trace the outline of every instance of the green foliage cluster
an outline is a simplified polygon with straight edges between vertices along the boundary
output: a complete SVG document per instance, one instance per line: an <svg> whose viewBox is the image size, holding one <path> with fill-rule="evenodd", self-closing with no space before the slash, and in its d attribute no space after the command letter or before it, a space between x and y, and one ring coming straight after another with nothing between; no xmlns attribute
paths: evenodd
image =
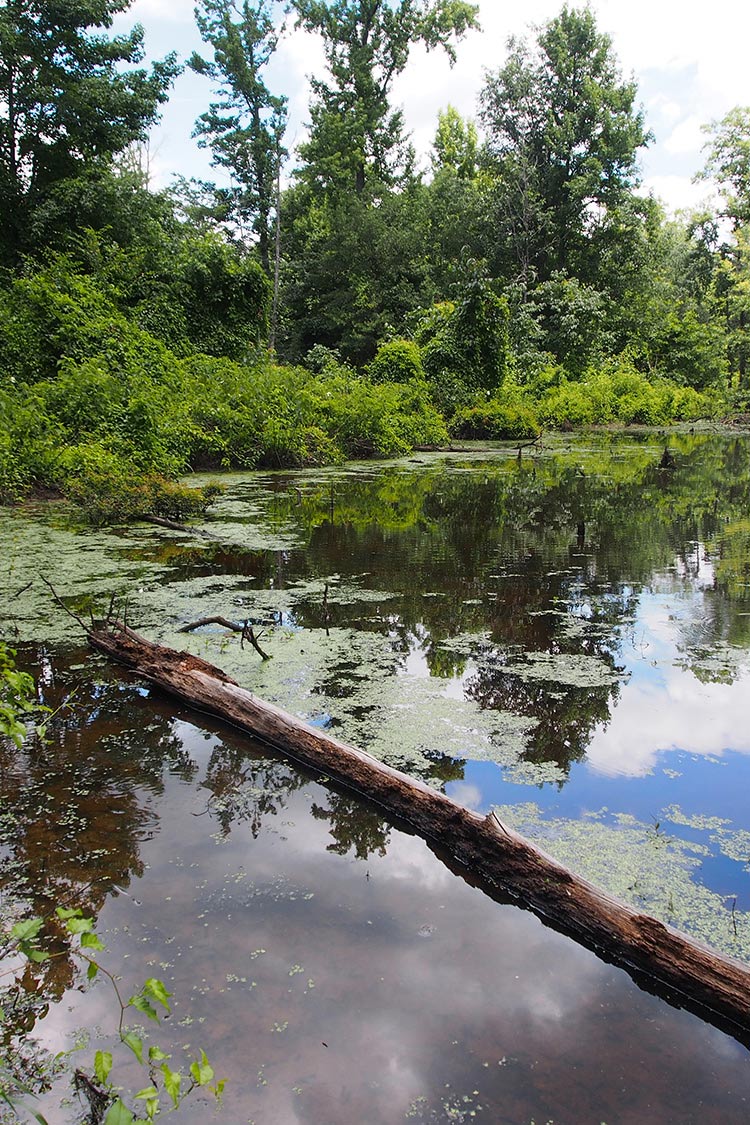
<svg viewBox="0 0 750 1125"><path fill-rule="evenodd" d="M447 433L423 380L375 384L326 354L318 372L278 365L263 353L246 365L193 350L184 340L180 355L138 324L136 312L119 307L115 290L88 274L69 255L57 255L39 269L14 278L0 296L0 494L5 501L16 499L31 485L57 488L79 503L96 524L152 514L180 519L199 513L211 498L205 491L193 493L164 479L189 469L326 464L349 457L398 455L418 444L444 442ZM405 348L418 361L415 344Z"/></svg>
<svg viewBox="0 0 750 1125"><path fill-rule="evenodd" d="M93 1081L89 1082L97 1103L96 1120L105 1125L130 1125L137 1120L153 1121L158 1114L177 1110L186 1097L196 1088L204 1090L220 1101L225 1083L217 1079L204 1051L191 1065L187 1076L170 1066L171 1056L154 1043L146 1049L142 1038L125 1024L126 1015L132 1011L158 1023L160 1009L169 1016L171 995L159 978L148 978L139 991L126 999L121 996L116 977L104 967L99 956L106 948L94 929L94 921L79 909L58 906L49 917L31 916L13 923L7 932L0 934L0 959L17 965L16 978L30 967L40 965L55 957L71 955L84 968L87 981L91 984L101 975L107 978L112 990L118 1015L116 1032L119 1042L130 1051L143 1069L147 1084L132 1095L133 1109L129 1107L121 1090L112 1079L114 1059L111 1052L99 1049L95 1052ZM13 1074L12 1059L0 1064L0 1100L13 1111L25 1110L41 1125L47 1125L46 1117L21 1100L22 1095L34 1095L34 1091ZM59 949L61 938L66 949ZM0 1023L5 1016L0 1008Z"/></svg>
<svg viewBox="0 0 750 1125"><path fill-rule="evenodd" d="M401 383L424 379L425 374L420 349L414 341L406 339L398 339L382 343L367 370L368 377L375 383L388 382Z"/></svg>
<svg viewBox="0 0 750 1125"><path fill-rule="evenodd" d="M8 738L18 746L22 745L26 735L26 726L23 718L36 708L37 704L34 692L35 686L31 676L18 670L15 663L15 652L0 641L0 737Z"/></svg>
<svg viewBox="0 0 750 1125"><path fill-rule="evenodd" d="M0 1111L7 1106L16 1120L26 1112L41 1125L47 1125L47 1120L28 1100L47 1084L41 1067L29 1064L15 1042L19 998L36 991L34 977L39 968L68 957L82 970L89 985L103 976L112 990L116 1040L136 1058L148 1083L129 1097L113 1079L114 1056L110 1051L96 1050L92 1077L85 1088L94 1092L90 1119L106 1125L129 1125L136 1120L153 1120L158 1114L175 1111L192 1091L198 1087L220 1101L225 1082L217 1079L203 1050L186 1075L170 1066L170 1055L153 1043L147 1049L140 1035L126 1025L126 1017L136 1013L158 1023L160 1011L170 1015L170 994L161 980L149 977L137 992L126 999L121 993L117 978L100 960L105 947L95 929L94 919L78 907L56 906L43 916L32 913L18 899L0 915L0 962L4 966L0 988L0 1039L4 1049L0 1064ZM47 722L54 718L49 709L37 703L33 677L17 668L14 651L0 641L0 740L8 739L19 750L29 734L27 724L42 714L46 721L33 723L33 733L38 745L45 743Z"/></svg>
<svg viewBox="0 0 750 1125"><path fill-rule="evenodd" d="M538 415L531 405L513 401L503 396L459 408L451 419L450 431L453 436L479 440L530 439L537 436L540 430Z"/></svg>
<svg viewBox="0 0 750 1125"><path fill-rule="evenodd" d="M648 379L636 369L627 356L598 367L588 369L579 380L570 379L561 366L550 366L539 371L533 380L523 386L511 379L491 398L476 401L456 411L449 425L452 435L466 438L521 439L534 437L544 429L566 428L615 423L626 424L663 425L676 421L689 421L716 416L724 402L720 395L701 392L666 379Z"/></svg>

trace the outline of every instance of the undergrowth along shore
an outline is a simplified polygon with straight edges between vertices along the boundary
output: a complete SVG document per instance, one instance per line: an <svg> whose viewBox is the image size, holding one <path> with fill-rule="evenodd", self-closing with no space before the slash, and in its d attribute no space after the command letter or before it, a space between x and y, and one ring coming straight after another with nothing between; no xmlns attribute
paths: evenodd
<svg viewBox="0 0 750 1125"><path fill-rule="evenodd" d="M316 345L301 366L283 365L260 345L242 361L204 353L189 347L168 346L119 307L115 297L61 258L33 276L16 281L0 325L0 503L15 502L34 489L51 490L76 502L91 521L100 524L152 515L181 520L201 513L212 497L174 483L178 476L189 471L319 466L351 459L400 456L421 445L442 446L452 439L529 440L544 430L612 423L658 425L716 417L733 405L719 388L698 389L639 371L628 354L605 359L576 378L549 358L523 370L498 326L507 314L498 298L484 294L499 314L488 329L483 320L459 336L465 309L446 305L424 313L429 324L415 340L397 339L383 342L371 363L359 372L343 362L335 351Z"/></svg>

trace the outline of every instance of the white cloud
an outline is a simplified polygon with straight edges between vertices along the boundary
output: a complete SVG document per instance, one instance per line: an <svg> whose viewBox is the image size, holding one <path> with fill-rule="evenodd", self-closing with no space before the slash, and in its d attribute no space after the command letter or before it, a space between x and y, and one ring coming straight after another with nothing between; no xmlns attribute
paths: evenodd
<svg viewBox="0 0 750 1125"><path fill-rule="evenodd" d="M750 755L750 693L737 683L701 682L689 668L690 655L684 639L692 622L698 621L705 607L698 587L690 600L679 595L679 576L670 589L667 581L659 591L642 595L629 651L623 655L631 674L607 723L597 727L587 751L587 764L597 772L610 776L642 777L652 770L660 753L676 750L702 756L721 756L727 749ZM734 671L750 685L747 667L740 660Z"/></svg>
<svg viewBox="0 0 750 1125"><path fill-rule="evenodd" d="M701 127L702 123L697 116L691 115L680 122L671 132L664 142L664 148L671 155L689 153L700 151L706 139Z"/></svg>
<svg viewBox="0 0 750 1125"><path fill-rule="evenodd" d="M669 98L662 94L657 94L656 96L649 99L646 105L646 109L651 119L660 119L665 125L676 124L679 120L683 112L682 108L678 102Z"/></svg>
<svg viewBox="0 0 750 1125"><path fill-rule="evenodd" d="M706 201L708 196L705 183L694 184L691 177L667 174L647 176L644 180L642 188L665 203L672 212L683 210L697 209Z"/></svg>
<svg viewBox="0 0 750 1125"><path fill-rule="evenodd" d="M724 684L702 684L688 671L676 669L669 673L665 684L630 683L614 710L608 726L597 730L587 751L587 761L595 771L610 776L642 777L653 768L661 751L679 750L703 756L721 756L728 748L750 755L750 696Z"/></svg>

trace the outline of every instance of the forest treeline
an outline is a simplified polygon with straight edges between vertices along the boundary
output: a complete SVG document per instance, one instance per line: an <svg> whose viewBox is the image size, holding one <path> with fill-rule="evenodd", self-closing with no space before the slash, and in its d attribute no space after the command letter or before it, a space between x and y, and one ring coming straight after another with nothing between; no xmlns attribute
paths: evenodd
<svg viewBox="0 0 750 1125"><path fill-rule="evenodd" d="M291 0L198 0L195 15L205 50L143 66L143 29L114 35L111 24L131 0L1 0L0 10L0 500L15 500L33 487L49 487L79 501L96 520L145 514L184 515L202 502L170 481L189 469L325 464L350 457L393 455L453 437L525 439L548 427L614 422L666 423L746 409L750 301L750 108L737 108L707 128L706 176L719 186L716 208L669 219L658 201L640 190L639 160L650 139L635 82L623 76L613 45L588 9L567 8L526 38L510 40L501 66L485 75L474 121L446 105L435 124L429 172L421 172L391 90L416 45L455 57L465 34L478 26L477 6L460 0ZM222 175L222 185L182 179L163 191L150 190L145 145L175 78L185 66L206 77L206 107L194 130ZM321 37L328 69L313 79L307 138L293 154L285 148L287 101L268 85L269 66L290 23Z"/></svg>

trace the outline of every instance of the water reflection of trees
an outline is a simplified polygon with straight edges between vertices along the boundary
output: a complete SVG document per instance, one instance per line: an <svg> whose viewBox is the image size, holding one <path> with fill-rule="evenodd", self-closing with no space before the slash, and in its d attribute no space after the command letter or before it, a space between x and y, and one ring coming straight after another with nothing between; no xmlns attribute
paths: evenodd
<svg viewBox="0 0 750 1125"><path fill-rule="evenodd" d="M54 709L66 704L48 725L44 739L32 733L21 749L0 739L0 898L6 923L30 913L48 919L44 946L56 955L40 964L27 963L22 975L1 998L6 1017L2 1024L7 1046L12 1038L28 1031L50 1003L75 983L76 969L68 954L67 936L55 925L55 907L77 908L95 921L106 899L142 874L141 845L152 831L156 815L151 803L163 790L165 768L188 780L196 769L173 730L173 718L151 698L145 723L144 690L118 681L82 679L64 662L53 662L45 651L26 650L19 656L38 683L42 703Z"/></svg>
<svg viewBox="0 0 750 1125"><path fill-rule="evenodd" d="M315 819L328 822L330 833L333 839L326 850L344 856L353 850L357 859L365 860L372 854L385 856L390 836L390 828L380 815L365 807L359 799L330 791L327 797L327 809L315 803L311 805L311 813Z"/></svg>
<svg viewBox="0 0 750 1125"><path fill-rule="evenodd" d="M256 753L244 746L233 746L223 743L213 751L203 785L211 791L207 809L226 837L234 826L241 824L249 828L254 838L269 827L267 820L277 816L287 808L290 796L310 782L306 775L282 761L270 758L261 748ZM357 798L332 791L327 794L325 805L315 802L311 805L311 814L316 820L328 821L332 842L327 849L343 856L353 849L357 858L365 859L374 852L384 856L391 831L381 816L364 806Z"/></svg>
<svg viewBox="0 0 750 1125"><path fill-rule="evenodd" d="M572 642L564 636L564 622L553 611L574 610L581 599L594 606L601 630L600 656L617 652L622 624L633 614L640 590L677 565L687 581L695 580L701 561L695 543L704 542L716 563L716 578L701 607L702 621L686 620L683 641L688 652L724 641L750 646L750 626L745 604L750 593L750 534L744 521L750 506L750 455L746 440L686 435L668 437L677 465L671 472L659 468L660 450L652 437L622 452L616 438L605 435L543 457L413 467L404 464L339 479L318 484L297 479L302 488L294 496L280 479L273 503L281 519L296 516L307 530L307 551L290 554L289 570L296 578L354 574L364 587L391 592L387 611L360 621L361 606L337 605L333 586L330 609L333 623L378 630L389 635L395 652L405 657L417 643L433 676L464 675L467 654L443 647L445 641L464 634L485 633L502 651L515 645L527 652L592 654L591 640L584 632ZM468 692L482 706L512 710L536 719L536 732L529 756L563 765L582 756L593 726L608 720L618 687L566 688L520 680L480 666L472 675ZM323 605L311 600L298 606L298 622L314 629L325 625ZM335 697L335 669L326 678Z"/></svg>
<svg viewBox="0 0 750 1125"><path fill-rule="evenodd" d="M207 807L212 817L219 825L223 836L228 836L234 823L246 824L255 839L260 834L265 818L276 816L286 808L289 796L308 782L303 774L279 760L270 759L260 751L256 753L246 748L222 743L212 753L203 784L211 792Z"/></svg>

